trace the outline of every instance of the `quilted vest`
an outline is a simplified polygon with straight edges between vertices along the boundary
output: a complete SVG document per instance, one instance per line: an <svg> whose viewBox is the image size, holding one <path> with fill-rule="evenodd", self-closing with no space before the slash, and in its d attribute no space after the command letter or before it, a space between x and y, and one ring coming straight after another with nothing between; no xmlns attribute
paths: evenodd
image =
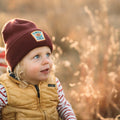
<svg viewBox="0 0 120 120"><path fill-rule="evenodd" d="M0 77L0 82L5 88L7 93L8 103L5 107L2 108L2 120L59 120L57 109L58 101L58 97L56 85L56 78L42 82L41 81L37 88L33 85L29 85L25 88L20 88L19 85L20 82L15 79L12 77L11 77L6 73L1 76Z"/></svg>

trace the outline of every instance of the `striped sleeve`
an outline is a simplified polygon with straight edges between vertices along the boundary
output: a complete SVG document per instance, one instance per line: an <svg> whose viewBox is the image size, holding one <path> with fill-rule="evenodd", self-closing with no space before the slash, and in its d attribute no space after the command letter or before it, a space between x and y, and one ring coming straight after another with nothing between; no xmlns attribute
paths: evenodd
<svg viewBox="0 0 120 120"><path fill-rule="evenodd" d="M3 85L1 83L0 86L0 109L4 107L6 104L7 106L8 101L7 98L7 94L5 89Z"/></svg>
<svg viewBox="0 0 120 120"><path fill-rule="evenodd" d="M61 117L62 120L77 120L74 113L70 104L66 99L64 94L63 89L61 85L59 80L57 79L56 78L57 86L58 97L59 99L59 103L57 107L58 112L60 117Z"/></svg>

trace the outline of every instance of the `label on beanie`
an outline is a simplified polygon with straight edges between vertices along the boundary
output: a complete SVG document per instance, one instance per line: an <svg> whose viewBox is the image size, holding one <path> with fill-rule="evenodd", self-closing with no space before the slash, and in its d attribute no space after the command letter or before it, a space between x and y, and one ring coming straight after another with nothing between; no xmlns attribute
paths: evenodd
<svg viewBox="0 0 120 120"><path fill-rule="evenodd" d="M35 40L38 41L45 40L45 39L44 35L42 31L35 31L31 33Z"/></svg>

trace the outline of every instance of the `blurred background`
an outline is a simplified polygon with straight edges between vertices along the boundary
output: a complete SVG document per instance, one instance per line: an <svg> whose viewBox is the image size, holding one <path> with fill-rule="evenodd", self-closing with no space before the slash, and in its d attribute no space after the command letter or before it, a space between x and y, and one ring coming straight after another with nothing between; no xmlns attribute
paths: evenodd
<svg viewBox="0 0 120 120"><path fill-rule="evenodd" d="M54 45L54 52L56 68L56 76L59 78L64 90L66 97L71 104L76 115L78 120L120 120L120 77L120 32L120 0L0 0L0 30L2 30L3 25L9 20L15 18L21 18L30 20L35 22L38 26L49 34L53 41ZM2 35L0 35L0 46L4 48L4 44L2 40Z"/></svg>

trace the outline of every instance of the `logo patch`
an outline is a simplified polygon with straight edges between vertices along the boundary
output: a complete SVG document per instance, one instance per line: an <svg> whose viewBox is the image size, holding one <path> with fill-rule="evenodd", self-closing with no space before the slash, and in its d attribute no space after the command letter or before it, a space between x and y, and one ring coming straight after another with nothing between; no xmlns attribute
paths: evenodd
<svg viewBox="0 0 120 120"><path fill-rule="evenodd" d="M55 87L55 84L48 84L48 87Z"/></svg>
<svg viewBox="0 0 120 120"><path fill-rule="evenodd" d="M35 31L30 34L34 37L34 38L36 41L40 41L45 40L45 39L44 35L42 31Z"/></svg>

